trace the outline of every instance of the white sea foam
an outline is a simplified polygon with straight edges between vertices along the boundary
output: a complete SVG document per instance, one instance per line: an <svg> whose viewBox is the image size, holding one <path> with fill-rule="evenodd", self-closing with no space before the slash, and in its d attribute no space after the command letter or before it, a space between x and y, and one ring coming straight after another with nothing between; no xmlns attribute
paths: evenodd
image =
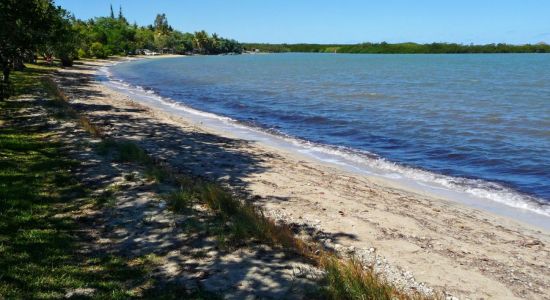
<svg viewBox="0 0 550 300"><path fill-rule="evenodd" d="M110 87L165 110L175 113L181 113L195 121L207 126L231 132L241 138L254 140L293 150L321 161L339 166L354 172L387 179L401 183L405 183L418 189L439 195L450 195L454 200L494 211L502 212L502 209L491 209L491 203L504 205L508 207L523 210L520 214L527 212L534 213L545 219L534 221L537 225L543 225L550 228L550 223L546 217L550 217L550 206L540 199L518 192L497 183L482 180L448 176L391 162L370 152L344 147L325 145L295 138L280 132L267 131L260 128L246 125L231 118L194 109L174 100L162 97L151 90L147 90L140 86L134 86L120 79L115 79L108 67L103 67L99 71L100 80ZM503 214L513 217L516 215L513 209ZM527 216L524 221L528 221L532 217Z"/></svg>

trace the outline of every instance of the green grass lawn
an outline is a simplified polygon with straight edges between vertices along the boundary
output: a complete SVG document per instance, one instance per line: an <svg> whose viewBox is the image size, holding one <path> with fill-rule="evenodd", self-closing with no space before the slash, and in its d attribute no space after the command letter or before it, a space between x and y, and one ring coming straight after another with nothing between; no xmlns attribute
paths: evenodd
<svg viewBox="0 0 550 300"><path fill-rule="evenodd" d="M93 298L129 298L140 295L145 296L154 289L154 281L148 275L154 265L154 257L143 257L131 260L110 255L85 255L79 251L82 239L78 234L80 227L68 214L80 205L93 202L86 188L70 172L80 163L68 157L63 145L53 139L43 116L27 117L25 110L36 109L37 101L22 100L32 98L29 94L46 98L51 97L40 78L53 69L45 67L33 66L24 71L13 73L15 95L9 101L0 101L0 298L62 298L74 289L94 289ZM50 105L47 100L45 107Z"/></svg>

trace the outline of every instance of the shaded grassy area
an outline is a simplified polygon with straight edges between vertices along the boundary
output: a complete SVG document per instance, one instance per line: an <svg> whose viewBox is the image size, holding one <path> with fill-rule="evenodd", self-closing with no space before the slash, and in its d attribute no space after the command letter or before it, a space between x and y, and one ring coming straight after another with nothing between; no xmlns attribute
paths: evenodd
<svg viewBox="0 0 550 300"><path fill-rule="evenodd" d="M57 118L68 119L78 118L74 111L70 111L52 91L47 81L41 79L54 68L38 66L32 66L24 71L13 73L13 84L15 95L9 101L0 101L0 298L19 299L44 298L62 298L71 293L81 297L88 294L93 298L126 299L140 296L145 297L172 298L178 294L200 299L205 297L204 293L189 295L172 287L164 287L161 291L150 274L155 264L155 257L151 255L132 259L111 255L91 255L80 252L83 239L79 232L82 228L69 214L78 207L94 201L87 189L71 172L80 164L68 155L64 144L56 140L44 115L44 108ZM32 101L22 98L25 93L48 101Z"/></svg>

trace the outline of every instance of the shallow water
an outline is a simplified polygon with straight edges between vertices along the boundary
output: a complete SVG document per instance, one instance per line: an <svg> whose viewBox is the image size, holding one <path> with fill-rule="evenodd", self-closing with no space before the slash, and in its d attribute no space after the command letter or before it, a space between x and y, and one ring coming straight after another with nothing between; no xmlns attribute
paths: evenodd
<svg viewBox="0 0 550 300"><path fill-rule="evenodd" d="M136 61L117 65L110 69L114 77L158 95L196 109L221 115L277 133L312 142L315 146L365 157L407 176L424 181L433 181L450 188L458 188L487 199L522 207L518 202L544 204L530 209L548 213L550 198L550 55L538 54L456 55L355 55L333 54L272 54L268 55L208 56Z"/></svg>

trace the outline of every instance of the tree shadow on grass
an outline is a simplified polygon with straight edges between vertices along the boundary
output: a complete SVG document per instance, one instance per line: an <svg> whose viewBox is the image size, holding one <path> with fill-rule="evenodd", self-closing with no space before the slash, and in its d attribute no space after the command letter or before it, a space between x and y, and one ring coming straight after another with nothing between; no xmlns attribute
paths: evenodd
<svg viewBox="0 0 550 300"><path fill-rule="evenodd" d="M128 297L127 280L134 280L138 282L148 274L144 262L138 262L133 266L129 266L127 260L116 256L90 257L80 256L77 250L78 235L81 231L80 226L67 215L79 205L89 202L87 188L71 173L80 166L67 152L65 144L50 138L55 131L48 122L43 110L30 99L24 100L11 100L1 103L0 116L2 123L0 130L0 220L0 297L13 298L62 298L73 291L85 288L93 288L95 297ZM72 293L77 296L82 294Z"/></svg>

